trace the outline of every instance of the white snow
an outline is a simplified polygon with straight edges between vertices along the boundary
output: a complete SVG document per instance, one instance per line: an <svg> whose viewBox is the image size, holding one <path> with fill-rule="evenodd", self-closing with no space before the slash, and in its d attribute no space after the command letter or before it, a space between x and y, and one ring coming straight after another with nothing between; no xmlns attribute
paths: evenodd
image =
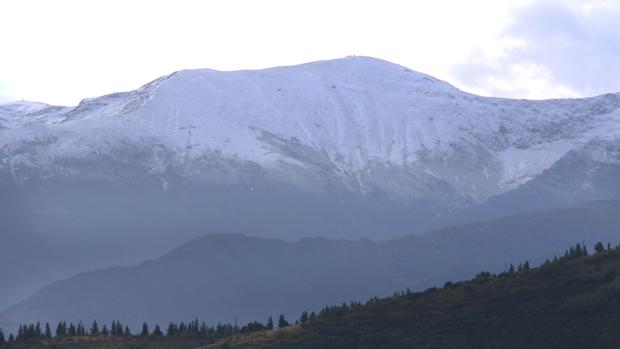
<svg viewBox="0 0 620 349"><path fill-rule="evenodd" d="M277 136L287 147L297 144L313 151L352 187L361 190L377 185L396 190L413 190L410 182L387 183L392 179L373 177L377 165L409 173L413 172L447 182L460 193L482 200L494 194L512 189L541 173L569 151L580 147L594 139L615 139L620 132L620 97L615 95L576 100L529 101L478 97L461 91L446 83L395 64L368 57L349 57L341 59L253 71L185 70L160 78L138 90L85 100L75 108L57 108L41 114L49 106L29 103L9 106L0 105L0 149L17 157L10 149L20 142L53 138L52 142L38 151L44 155L31 160L41 167L57 158L90 156L95 151L104 154L118 142L127 140L164 147L177 154L177 161L188 165L207 154L215 152L225 158L251 161L276 171L284 164L310 166L307 161L277 149L265 141L263 130ZM152 162L152 173L163 173L169 164L158 157Z"/></svg>

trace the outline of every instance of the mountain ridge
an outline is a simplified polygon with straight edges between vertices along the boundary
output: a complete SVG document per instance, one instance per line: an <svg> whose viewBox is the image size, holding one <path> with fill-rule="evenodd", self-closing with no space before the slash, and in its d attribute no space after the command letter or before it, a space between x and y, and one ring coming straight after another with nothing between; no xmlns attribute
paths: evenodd
<svg viewBox="0 0 620 349"><path fill-rule="evenodd" d="M109 321L120 319L134 328L144 321L178 321L198 316L208 322L231 321L236 317L242 322L259 320L282 313L289 318L305 310L314 310L323 305L378 296L386 296L397 289L419 290L441 285L446 281L466 278L482 270L498 273L504 270L508 264L526 260L538 265L551 254L569 245L586 241L589 248L597 241L620 242L617 232L620 228L620 200L606 200L566 208L518 215L493 221L444 228L425 235L385 241L359 240L333 240L322 238L302 239L296 242L246 236L241 234L211 234L187 242L158 258L134 265L101 269L83 273L49 284L31 297L0 313L0 327L11 329L19 322L68 320L89 322L95 319Z"/></svg>
<svg viewBox="0 0 620 349"><path fill-rule="evenodd" d="M235 232L287 240L310 237L387 239L410 234L419 234L439 227L507 216L515 213L561 207L591 201L620 197L620 139L620 93L584 99L533 101L479 97L402 66L371 58L352 57L288 67L254 71L221 72L212 70L182 71L155 80L135 90L86 99L74 107L31 105L0 106L0 219L5 234L0 235L0 245L9 246L14 235L24 242L23 251L32 251L33 260L25 260L21 252L7 248L0 260L19 267L5 272L19 283L0 286L0 309L17 301L47 283L83 271L119 264L132 264L159 256L189 239L206 233Z"/></svg>

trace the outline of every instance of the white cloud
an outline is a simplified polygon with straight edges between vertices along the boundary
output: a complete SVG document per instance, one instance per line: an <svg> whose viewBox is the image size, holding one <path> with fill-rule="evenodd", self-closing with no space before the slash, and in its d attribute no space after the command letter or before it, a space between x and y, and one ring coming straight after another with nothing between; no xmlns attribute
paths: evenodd
<svg viewBox="0 0 620 349"><path fill-rule="evenodd" d="M510 23L496 40L496 47L501 47L500 51L490 52L480 49L472 50L467 60L454 68L454 73L463 86L483 94L516 97L537 98L586 96L620 91L620 30L617 22L620 17L620 2L600 0L565 1L539 0L516 10Z"/></svg>

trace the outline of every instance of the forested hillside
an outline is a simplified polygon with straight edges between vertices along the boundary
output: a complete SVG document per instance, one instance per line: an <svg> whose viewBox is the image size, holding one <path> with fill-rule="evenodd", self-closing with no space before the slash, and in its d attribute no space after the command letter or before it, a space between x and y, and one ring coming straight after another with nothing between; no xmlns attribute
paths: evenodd
<svg viewBox="0 0 620 349"><path fill-rule="evenodd" d="M201 326L197 321L183 324L184 332L179 330L179 324L170 324L165 334L159 327L151 331L147 328L133 334L120 331L116 322L116 333L88 330L78 335L52 337L45 329L35 338L21 336L3 344L6 348L177 348L232 348L247 349L272 348L542 348L613 348L620 338L620 249L598 243L591 252L583 245L572 247L559 257L546 261L539 268L532 268L528 262L508 266L506 271L499 274L480 272L474 279L464 282L448 282L441 288L433 288L417 293L403 291L384 299L374 298L363 304L355 302L325 308L315 313L304 312L291 327L282 317L275 326L272 319L265 324L256 322L240 327L233 325L223 325L211 328Z"/></svg>

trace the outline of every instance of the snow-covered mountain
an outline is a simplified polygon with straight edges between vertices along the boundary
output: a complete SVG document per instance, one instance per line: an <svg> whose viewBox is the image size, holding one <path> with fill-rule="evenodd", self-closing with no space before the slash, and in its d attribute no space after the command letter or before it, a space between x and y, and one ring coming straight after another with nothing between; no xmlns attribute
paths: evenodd
<svg viewBox="0 0 620 349"><path fill-rule="evenodd" d="M257 236L290 239L309 236L386 238L425 231L431 228L620 196L620 93L582 99L532 101L481 97L466 93L437 79L385 61L364 57L348 58L254 71L187 70L162 77L136 90L83 100L77 107L51 106L39 103L21 102L0 105L0 274L17 281L0 287L0 308L26 296L45 283L88 269L141 262L201 234L234 232Z"/></svg>
<svg viewBox="0 0 620 349"><path fill-rule="evenodd" d="M76 108L54 107L22 102L0 106L3 129L0 134L0 169L17 182L54 177L94 177L109 180L131 180L148 174L160 178L164 191L172 176L188 181L228 182L251 181L258 171L266 180L291 184L309 191L340 189L361 194L377 191L395 199L407 201L424 199L440 209L470 206L511 190L539 175L568 153L583 148L592 141L616 141L620 133L620 94L611 94L588 99L535 101L486 98L465 93L444 82L385 61L364 57L349 58L255 71L222 72L211 70L180 71L158 79L137 90L84 100ZM617 161L617 155L600 150L600 160ZM129 164L133 169L118 169Z"/></svg>

